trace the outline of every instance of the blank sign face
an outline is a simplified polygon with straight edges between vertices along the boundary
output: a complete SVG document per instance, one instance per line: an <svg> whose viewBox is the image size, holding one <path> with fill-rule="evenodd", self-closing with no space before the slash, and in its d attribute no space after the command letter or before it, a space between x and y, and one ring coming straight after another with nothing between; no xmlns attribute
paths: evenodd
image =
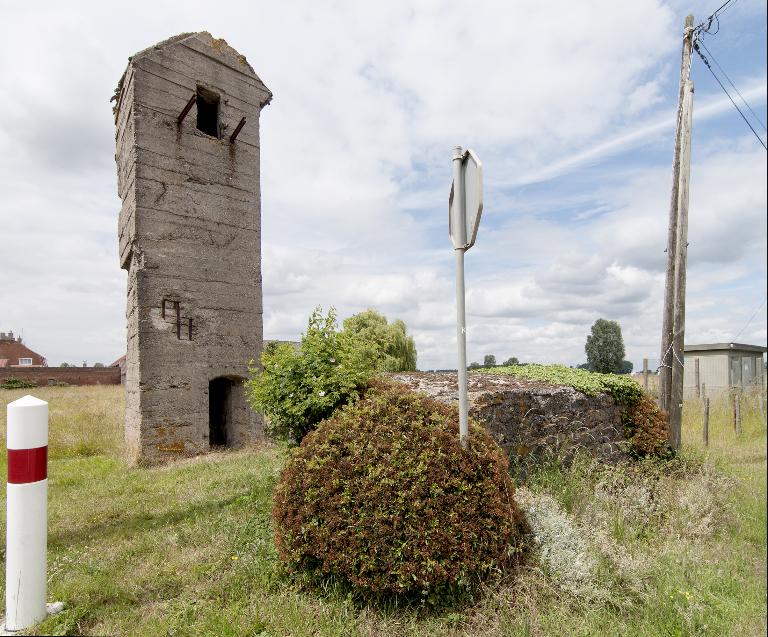
<svg viewBox="0 0 768 637"><path fill-rule="evenodd" d="M455 195L455 184L452 184L449 200L449 235L456 249L468 249L474 245L476 238L483 207L482 168L482 164L473 151L468 150L463 154L461 169L461 178L463 183L465 210L461 209L460 202Z"/></svg>

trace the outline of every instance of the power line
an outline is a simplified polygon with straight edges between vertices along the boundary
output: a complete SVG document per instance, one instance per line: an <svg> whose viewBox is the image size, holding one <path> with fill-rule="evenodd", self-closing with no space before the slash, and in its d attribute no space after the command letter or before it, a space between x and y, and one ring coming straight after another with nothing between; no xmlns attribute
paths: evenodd
<svg viewBox="0 0 768 637"><path fill-rule="evenodd" d="M701 52L698 45L698 41L694 41L693 48L705 64L717 82L723 90L742 118L766 151L768 148L759 135L750 123L713 70L708 60Z"/></svg>
<svg viewBox="0 0 768 637"><path fill-rule="evenodd" d="M766 132L768 131L758 116L750 106L746 100L721 66L714 57L701 39L697 39L697 43L701 45L707 53L708 58L712 60L741 99L744 104L751 113L755 119Z"/></svg>
<svg viewBox="0 0 768 637"><path fill-rule="evenodd" d="M716 34L719 30L719 15L727 10L733 4L738 0L727 0L707 18L694 28L695 32L703 31L709 33L712 26L713 21L716 21L717 29L712 35ZM706 22L706 27L704 26Z"/></svg>
<svg viewBox="0 0 768 637"><path fill-rule="evenodd" d="M732 340L734 343L741 334L748 326L754 318L758 312L765 304L767 300L763 300L763 302L759 305L745 325L741 329Z"/></svg>

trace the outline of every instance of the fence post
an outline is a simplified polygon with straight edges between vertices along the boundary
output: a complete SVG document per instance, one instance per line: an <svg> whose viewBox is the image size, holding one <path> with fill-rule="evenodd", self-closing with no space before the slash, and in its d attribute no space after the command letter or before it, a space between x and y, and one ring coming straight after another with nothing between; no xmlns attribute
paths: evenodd
<svg viewBox="0 0 768 637"><path fill-rule="evenodd" d="M706 384L704 383L702 383L701 388L701 393L702 397L705 397L706 395Z"/></svg>
<svg viewBox="0 0 768 637"><path fill-rule="evenodd" d="M741 436L742 430L741 414L740 405L740 394L736 392L735 399L734 408L735 428L737 436Z"/></svg>
<svg viewBox="0 0 768 637"><path fill-rule="evenodd" d="M765 408L762 387L761 387L758 393L759 399L759 406L761 419L764 423L766 419L765 414Z"/></svg>
<svg viewBox="0 0 768 637"><path fill-rule="evenodd" d="M700 399L701 397L701 390L700 373L699 358L694 358L695 375L696 397Z"/></svg>
<svg viewBox="0 0 768 637"><path fill-rule="evenodd" d="M710 401L708 397L705 397L704 400L703 429L703 441L706 447L708 445L709 416L710 408Z"/></svg>
<svg viewBox="0 0 768 637"><path fill-rule="evenodd" d="M644 357L643 362L643 383L644 389L647 393L649 386L649 378L648 359Z"/></svg>
<svg viewBox="0 0 768 637"><path fill-rule="evenodd" d="M7 405L7 455L8 461L7 496L6 593L5 630L18 631L28 628L46 617L47 575L47 490L48 403L31 396L26 396Z"/></svg>

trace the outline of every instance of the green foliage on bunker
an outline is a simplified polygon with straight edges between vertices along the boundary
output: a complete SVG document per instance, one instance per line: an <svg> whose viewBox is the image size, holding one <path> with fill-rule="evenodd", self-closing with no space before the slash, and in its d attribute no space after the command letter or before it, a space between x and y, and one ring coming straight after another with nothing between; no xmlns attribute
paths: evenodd
<svg viewBox="0 0 768 637"><path fill-rule="evenodd" d="M303 336L298 350L286 343L271 346L262 353L262 370L250 365L251 378L247 383L248 401L254 409L268 415L267 433L276 438L298 442L321 421L331 415L336 408L357 397L358 390L376 370L376 350L361 338L337 331L336 312L332 307L325 316L318 306L309 318L307 330Z"/></svg>
<svg viewBox="0 0 768 637"><path fill-rule="evenodd" d="M523 379L542 381L553 384L569 386L587 395L608 394L619 404L629 406L637 402L642 395L642 389L638 383L628 377L591 372L581 369L570 368L562 365L549 365L529 364L521 366L507 366L484 370L483 373L508 375Z"/></svg>
<svg viewBox="0 0 768 637"><path fill-rule="evenodd" d="M519 519L505 455L486 430L472 423L468 449L463 450L458 440L458 415L455 409L382 380L375 380L361 399L342 408L305 438L287 464L276 487L273 511L276 546L281 559L293 571L320 582L328 577L346 584L363 601L382 601L388 599L414 600L432 605L441 605L471 594L482 578L510 560L519 545Z"/></svg>

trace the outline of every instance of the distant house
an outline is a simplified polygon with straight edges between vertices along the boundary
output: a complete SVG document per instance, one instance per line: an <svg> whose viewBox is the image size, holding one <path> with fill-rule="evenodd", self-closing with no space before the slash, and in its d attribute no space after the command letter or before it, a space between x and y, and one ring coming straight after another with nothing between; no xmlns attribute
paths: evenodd
<svg viewBox="0 0 768 637"><path fill-rule="evenodd" d="M691 397L698 395L696 367L698 362L698 386L703 386L705 395L712 396L734 389L746 389L752 386L762 386L765 382L763 354L767 351L767 347L734 343L717 343L711 344L685 345L684 396Z"/></svg>
<svg viewBox="0 0 768 637"><path fill-rule="evenodd" d="M108 366L111 367L119 367L121 374L121 384L125 384L126 365L126 361L127 355L124 354L119 358Z"/></svg>
<svg viewBox="0 0 768 637"><path fill-rule="evenodd" d="M0 331L0 367L4 368L29 367L46 367L47 363L45 358L39 354L33 351L23 344L21 337L14 337L13 331L6 333Z"/></svg>

